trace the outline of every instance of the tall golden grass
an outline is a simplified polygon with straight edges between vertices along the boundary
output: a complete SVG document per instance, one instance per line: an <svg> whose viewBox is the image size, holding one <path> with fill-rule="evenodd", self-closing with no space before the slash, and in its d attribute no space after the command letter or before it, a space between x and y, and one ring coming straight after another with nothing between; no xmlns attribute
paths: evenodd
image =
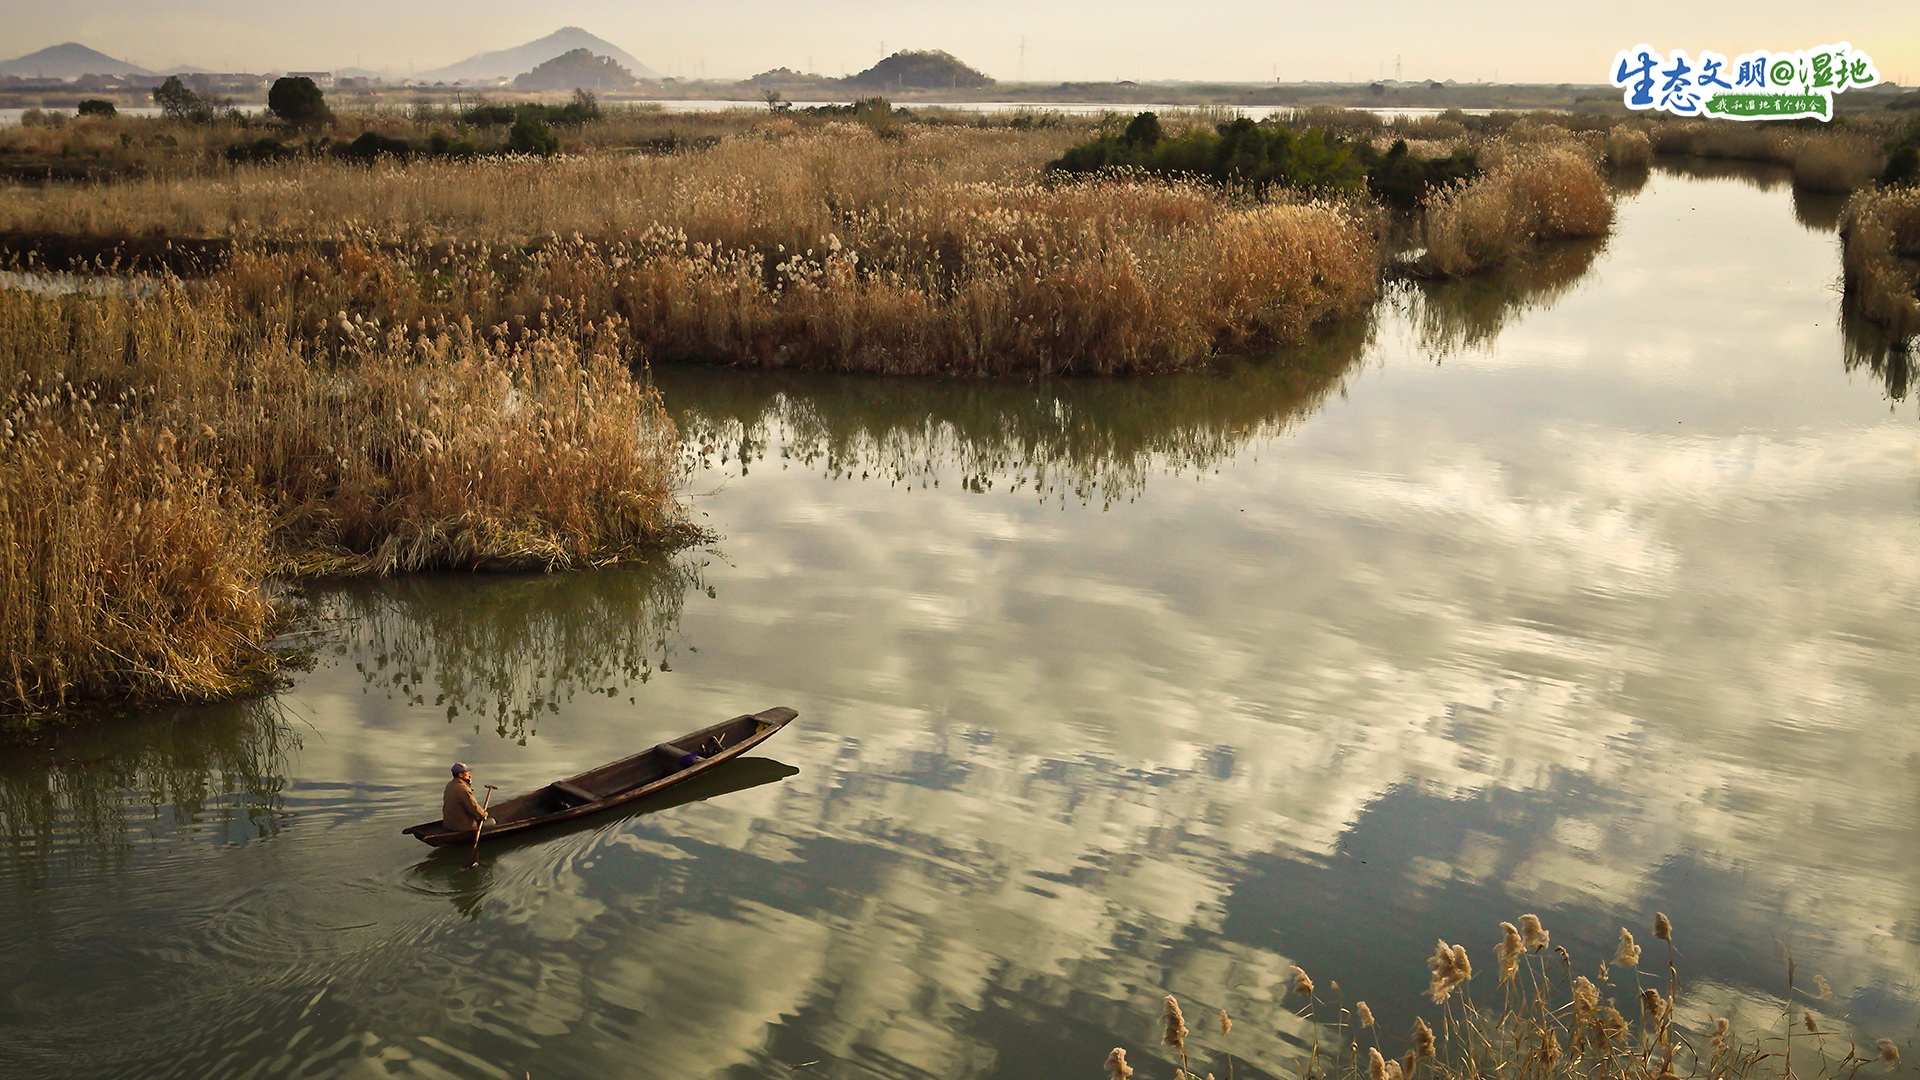
<svg viewBox="0 0 1920 1080"><path fill-rule="evenodd" d="M190 438L185 444L161 423L126 417L129 401L67 383L14 395L0 427L0 693L0 711L58 708L72 700L114 696L197 698L226 694L256 681L271 665L261 647L273 623L273 608L261 586L269 563L263 507L207 465Z"/></svg>
<svg viewBox="0 0 1920 1080"><path fill-rule="evenodd" d="M1427 263L1440 274L1458 277L1501 266L1537 241L1604 235L1611 227L1614 210L1603 178L1590 157L1569 148L1512 151L1481 177L1443 193L1429 202L1426 221Z"/></svg>
<svg viewBox="0 0 1920 1080"><path fill-rule="evenodd" d="M1623 172L1643 172L1650 168L1653 151L1652 141L1644 130L1623 125L1609 129L1604 138L1605 160L1610 168Z"/></svg>
<svg viewBox="0 0 1920 1080"><path fill-rule="evenodd" d="M1867 190L1854 194L1842 211L1840 229L1842 237L1845 289L1862 314L1885 329L1897 344L1920 334L1920 188L1911 187Z"/></svg>
<svg viewBox="0 0 1920 1080"><path fill-rule="evenodd" d="M606 326L557 327L510 344L489 340L464 324L429 336L376 330L348 318L345 344L322 362L287 339L254 334L222 289L171 287L150 298L0 294L0 634L8 664L0 711L29 711L117 695L207 698L233 692L271 669L262 647L274 624L269 574L598 565L679 538L685 529L672 490L679 466L674 430L653 392L632 378Z"/></svg>
<svg viewBox="0 0 1920 1080"><path fill-rule="evenodd" d="M1305 971L1295 965L1284 999L1313 1029L1294 1070L1312 1080L1481 1080L1492 1075L1527 1080L1798 1080L1851 1079L1870 1064L1891 1073L1901 1067L1898 1046L1884 1037L1865 1049L1808 1002L1828 1002L1832 993L1822 977L1803 988L1789 957L1777 1021L1763 1030L1735 1030L1732 1017L1717 1017L1691 1001L1680 978L1671 920L1656 912L1650 944L1643 946L1623 927L1613 955L1598 959L1573 957L1532 914L1499 925L1490 965L1476 972L1468 947L1440 941L1426 962L1431 976L1425 989L1435 1013L1411 1019L1403 1050L1383 1034L1381 1020L1364 1000L1348 1007L1335 981L1324 995ZM1231 1057L1232 1018L1220 1009L1219 1039L1189 1030L1178 1000L1169 994L1160 1004L1161 1042L1177 1056L1178 1076L1188 1076L1189 1055L1202 1049ZM1133 1074L1125 1048L1114 1048L1107 1057L1108 1080L1124 1080ZM1277 1076L1292 1071L1280 1062L1263 1062L1265 1070Z"/></svg>
<svg viewBox="0 0 1920 1080"><path fill-rule="evenodd" d="M631 359L711 359L754 366L911 373L1014 374L1159 372L1201 365L1223 350L1297 340L1312 323L1361 311L1377 294L1380 225L1372 211L1351 205L1253 202L1195 184L1119 178L1050 185L1033 178L1065 136L1002 130L934 129L884 141L857 124L793 133L771 120L766 131L701 153L661 158L598 154L567 161L497 160L356 166L320 160L234 171L229 180L154 179L99 189L46 188L0 204L0 229L84 235L234 237L241 250L221 280L262 315L273 310L296 336L323 336L339 310L388 325L442 326L467 316L483 327L535 323L557 308L584 322L616 319Z"/></svg>

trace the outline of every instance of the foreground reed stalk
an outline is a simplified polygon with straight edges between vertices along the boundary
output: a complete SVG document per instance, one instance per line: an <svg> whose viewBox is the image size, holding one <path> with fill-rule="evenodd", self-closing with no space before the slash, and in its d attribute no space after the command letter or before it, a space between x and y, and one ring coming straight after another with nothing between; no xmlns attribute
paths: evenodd
<svg viewBox="0 0 1920 1080"><path fill-rule="evenodd" d="M1696 1031L1679 1021L1681 989L1671 920L1656 912L1652 933L1667 946L1666 992L1640 984L1641 948L1625 928L1613 957L1596 965L1593 978L1575 974L1574 958L1562 947L1550 947L1550 934L1534 914L1499 926L1501 938L1494 948L1502 993L1499 1011L1482 1011L1467 995L1474 972L1465 946L1440 942L1428 962L1431 977L1426 990L1443 1021L1438 1035L1424 1017L1414 1017L1406 1053L1397 1060L1370 1033L1364 1055L1359 1037L1323 1064L1318 1047L1320 1024L1313 1017L1312 982L1300 967L1293 967L1292 993L1306 995L1308 1005L1290 1012L1287 1028L1313 1028L1288 1037L1284 1045L1309 1044L1294 1060L1258 1062L1270 1074L1309 1080L1472 1080L1495 1076L1524 1080L1850 1080L1871 1064L1898 1071L1901 1053L1893 1041L1878 1039L1873 1057L1863 1056L1850 1039L1838 1055L1827 1044L1838 1035L1822 1027L1812 1010L1799 1009L1791 958L1787 994L1777 1005L1784 1027L1737 1037L1728 1018L1695 1013L1707 1026ZM1188 1034L1182 1024L1176 1041L1170 1022L1165 1042L1180 1051L1177 1077L1187 1075ZM1815 1065L1793 1065L1794 1042L1812 1039ZM1372 1033L1377 1020L1363 1001L1355 1007L1360 1031ZM1163 1001L1162 1018L1179 1016L1179 1002L1170 994ZM1117 1048L1109 1058L1109 1077L1124 1080L1112 1067L1116 1055L1124 1064L1126 1051ZM1833 998L1825 979L1816 979L1822 1001ZM1620 1010L1622 994L1637 1022Z"/></svg>

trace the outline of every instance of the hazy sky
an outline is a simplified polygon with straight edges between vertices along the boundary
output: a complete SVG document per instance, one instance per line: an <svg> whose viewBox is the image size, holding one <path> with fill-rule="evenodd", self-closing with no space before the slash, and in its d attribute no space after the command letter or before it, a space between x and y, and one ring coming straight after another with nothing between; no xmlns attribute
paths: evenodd
<svg viewBox="0 0 1920 1080"><path fill-rule="evenodd" d="M1845 40L1872 55L1884 78L1907 84L1920 77L1920 9L1910 0L1834 0L1738 5L1639 1L1569 5L1531 0L1447 3L1430 0L1349 0L1342 2L1211 0L1149 3L1144 0L937 0L707 0L565 0L535 4L497 0L327 0L301 5L213 0L0 0L0 60L71 39L150 68L189 64L221 70L335 69L353 65L403 72L447 65L475 52L511 47L569 24L584 27L666 74L742 76L781 65L835 75L856 71L900 48L943 48L999 79L1199 79L1245 81L1392 77L1397 61L1405 78L1599 83L1614 52L1644 41L1658 48L1711 49L1731 56L1753 49L1794 50Z"/></svg>

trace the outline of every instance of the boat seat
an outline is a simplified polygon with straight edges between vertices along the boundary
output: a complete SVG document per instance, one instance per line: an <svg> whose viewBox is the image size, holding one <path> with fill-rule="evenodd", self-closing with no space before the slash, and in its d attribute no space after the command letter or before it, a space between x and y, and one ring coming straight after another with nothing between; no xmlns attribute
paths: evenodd
<svg viewBox="0 0 1920 1080"><path fill-rule="evenodd" d="M600 797L564 780L553 782L550 787L556 791L579 803L589 803L598 801Z"/></svg>

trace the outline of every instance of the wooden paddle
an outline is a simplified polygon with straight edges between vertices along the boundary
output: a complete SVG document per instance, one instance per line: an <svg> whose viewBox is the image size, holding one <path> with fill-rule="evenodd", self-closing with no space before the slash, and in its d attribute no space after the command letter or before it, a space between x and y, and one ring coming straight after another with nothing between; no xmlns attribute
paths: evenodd
<svg viewBox="0 0 1920 1080"><path fill-rule="evenodd" d="M497 790L497 785L485 784L486 794L479 822L476 826L473 849L466 867L470 868L478 864L478 846L493 791Z"/></svg>

